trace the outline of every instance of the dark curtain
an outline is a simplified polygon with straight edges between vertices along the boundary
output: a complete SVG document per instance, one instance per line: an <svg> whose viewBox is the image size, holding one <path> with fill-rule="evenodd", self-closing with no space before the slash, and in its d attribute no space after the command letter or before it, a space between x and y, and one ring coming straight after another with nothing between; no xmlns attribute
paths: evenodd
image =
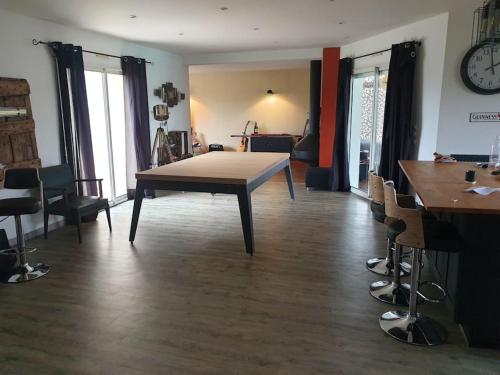
<svg viewBox="0 0 500 375"><path fill-rule="evenodd" d="M129 120L133 130L136 153L137 166L139 171L150 169L151 144L150 137L149 110L146 75L146 64L145 60L128 56L122 57L121 62L125 85L125 92L130 119Z"/></svg>
<svg viewBox="0 0 500 375"><path fill-rule="evenodd" d="M393 45L392 48L387 88L380 164L378 172L385 180L393 180L398 193L408 193L408 181L398 164L398 160L406 160L410 158L414 135L414 130L412 126L412 109L414 89L414 79L416 63L416 42L410 42Z"/></svg>
<svg viewBox="0 0 500 375"><path fill-rule="evenodd" d="M125 56L121 58L122 71L124 78L124 84L127 115L130 134L133 139L133 145L135 149L135 157L138 171L146 170L150 168L151 147L150 135L149 112L146 73L146 60L129 56ZM132 199L135 194L134 189L129 186L128 198ZM147 191L146 195L150 195L152 193Z"/></svg>
<svg viewBox="0 0 500 375"><path fill-rule="evenodd" d="M95 178L95 169L88 107L82 51L82 47L58 42L50 42L50 46L56 58L56 62L60 104L61 130L60 135L61 155L62 163L68 163L72 170L76 179ZM97 189L95 181L86 184L87 194L97 195Z"/></svg>
<svg viewBox="0 0 500 375"><path fill-rule="evenodd" d="M337 191L346 192L350 191L349 169L348 150L349 140L348 135L350 107L351 89L351 80L353 68L353 60L349 58L340 59L337 102L336 119L336 126L334 138L333 165L330 181L330 191Z"/></svg>

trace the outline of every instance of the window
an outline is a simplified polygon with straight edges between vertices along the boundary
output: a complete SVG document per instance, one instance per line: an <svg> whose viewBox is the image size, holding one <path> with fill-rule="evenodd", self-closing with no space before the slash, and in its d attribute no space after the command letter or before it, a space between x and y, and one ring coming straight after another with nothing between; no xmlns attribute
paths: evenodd
<svg viewBox="0 0 500 375"><path fill-rule="evenodd" d="M368 174L369 170L377 170L380 162L386 92L387 85L388 71L375 68L375 70L367 73L359 74L355 74L352 79L351 115L350 116L350 134L349 155L350 165L349 169L351 185L354 191L359 191L366 194L368 187Z"/></svg>
<svg viewBox="0 0 500 375"><path fill-rule="evenodd" d="M126 139L123 78L121 74L104 71L96 71L86 70L85 74L92 138L96 177L103 178L103 195L115 204L125 200L127 191L126 182Z"/></svg>

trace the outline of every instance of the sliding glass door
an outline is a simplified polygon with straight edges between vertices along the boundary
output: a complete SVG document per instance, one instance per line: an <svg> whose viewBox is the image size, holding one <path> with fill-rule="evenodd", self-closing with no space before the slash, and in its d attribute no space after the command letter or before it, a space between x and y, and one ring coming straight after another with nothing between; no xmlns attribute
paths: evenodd
<svg viewBox="0 0 500 375"><path fill-rule="evenodd" d="M86 70L85 75L89 109L96 177L103 178L103 195L115 204L125 200L127 191L126 184L126 155L125 122L123 77L121 74L102 71L94 71Z"/></svg>
<svg viewBox="0 0 500 375"><path fill-rule="evenodd" d="M352 90L350 124L349 167L351 186L354 192L355 190L366 193L368 189L368 170L377 170L379 165L382 139L384 115L388 71L375 68L375 70L367 73L355 74L352 79Z"/></svg>

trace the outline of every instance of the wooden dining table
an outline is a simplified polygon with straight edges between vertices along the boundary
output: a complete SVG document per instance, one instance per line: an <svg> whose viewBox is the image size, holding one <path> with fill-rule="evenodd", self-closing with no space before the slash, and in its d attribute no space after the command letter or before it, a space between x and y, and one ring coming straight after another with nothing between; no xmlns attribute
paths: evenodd
<svg viewBox="0 0 500 375"><path fill-rule="evenodd" d="M469 188L481 186L500 188L500 176L491 175L492 169L479 167L476 163L469 162L437 163L430 161L406 161L400 161L400 166L427 210L433 212L448 212L472 214L485 214L495 215L500 214L500 192L485 196L464 191ZM470 170L474 170L476 177L476 183L472 184L465 181L465 173Z"/></svg>
<svg viewBox="0 0 500 375"><path fill-rule="evenodd" d="M290 164L290 155L285 153L219 152L215 151L198 156L148 170L135 173L137 181L129 238L132 244L135 239L145 189L161 190L233 194L237 195L239 206L246 252L253 256L255 248L251 193L256 189L275 175L283 170L286 177L290 198L294 200L294 190Z"/></svg>
<svg viewBox="0 0 500 375"><path fill-rule="evenodd" d="M405 161L399 162L401 168L425 208L440 219L454 224L462 237L460 252L450 253L427 251L430 266L448 293L447 301L456 323L460 325L469 346L487 347L500 349L500 191L485 196L465 191L471 187L486 186L500 189L500 176L492 175L492 168L483 169L473 162L439 163L428 161ZM465 172L473 170L476 176L476 184L465 182Z"/></svg>

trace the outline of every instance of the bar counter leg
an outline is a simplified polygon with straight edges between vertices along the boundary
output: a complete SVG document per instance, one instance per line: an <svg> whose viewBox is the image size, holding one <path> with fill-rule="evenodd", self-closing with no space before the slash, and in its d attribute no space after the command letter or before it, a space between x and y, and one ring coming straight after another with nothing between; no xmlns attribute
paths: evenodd
<svg viewBox="0 0 500 375"><path fill-rule="evenodd" d="M290 163L289 160L287 166L285 166L284 171L285 171L288 187L291 199L295 200L294 191L293 181Z"/></svg>
<svg viewBox="0 0 500 375"><path fill-rule="evenodd" d="M138 179L136 186L134 204L130 231L129 240L132 244L135 239L135 236L137 228L140 213L142 204L142 201L144 197L144 188L142 183Z"/></svg>
<svg viewBox="0 0 500 375"><path fill-rule="evenodd" d="M242 190L237 193L240 212L245 243L246 251L248 254L253 255L255 246L254 240L253 225L252 213L251 194L247 187L243 187Z"/></svg>

